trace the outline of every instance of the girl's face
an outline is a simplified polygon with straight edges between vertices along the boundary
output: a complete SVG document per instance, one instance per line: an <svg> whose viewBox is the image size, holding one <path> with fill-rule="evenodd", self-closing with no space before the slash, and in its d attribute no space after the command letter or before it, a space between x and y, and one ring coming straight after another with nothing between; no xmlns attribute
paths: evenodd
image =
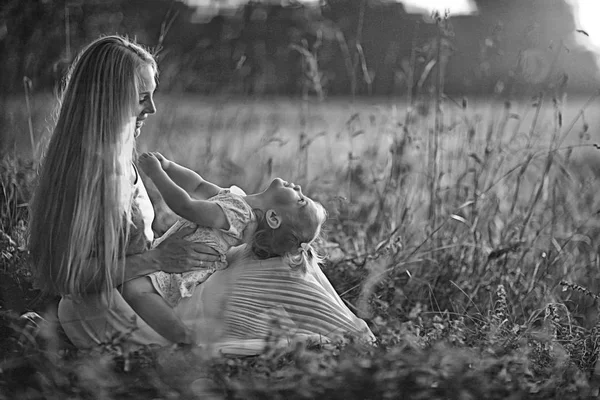
<svg viewBox="0 0 600 400"><path fill-rule="evenodd" d="M135 134L134 135L136 138L140 135L142 126L149 113L153 115L156 111L153 96L156 89L155 74L154 68L149 64L144 64L139 71L139 80L140 84L138 90L138 104L136 108Z"/></svg>
<svg viewBox="0 0 600 400"><path fill-rule="evenodd" d="M275 206L291 206L296 204L300 205L307 201L307 198L303 196L300 186L285 181L280 178L275 178L264 192L265 197L270 200L270 205Z"/></svg>
<svg viewBox="0 0 600 400"><path fill-rule="evenodd" d="M300 211L316 216L318 212L317 205L313 200L303 194L300 186L284 181L279 178L275 178L266 190L262 194L266 201L265 208L273 209L277 210L282 208L289 212L296 213Z"/></svg>

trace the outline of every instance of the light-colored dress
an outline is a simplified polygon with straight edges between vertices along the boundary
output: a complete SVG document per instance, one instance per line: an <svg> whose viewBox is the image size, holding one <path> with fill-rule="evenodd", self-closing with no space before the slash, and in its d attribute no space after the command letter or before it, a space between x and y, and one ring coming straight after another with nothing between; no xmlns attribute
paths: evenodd
<svg viewBox="0 0 600 400"><path fill-rule="evenodd" d="M288 345L296 340L310 340L325 344L348 336L367 343L373 343L375 338L365 321L355 315L342 300L318 265L309 263L304 271L292 268L279 257L260 260L255 257L247 244L233 249L227 254L232 263L229 268L216 272L203 284L199 286L192 297L181 302L176 311L182 320L190 323L196 343L213 347L223 354L244 355L258 354L269 346Z"/></svg>
<svg viewBox="0 0 600 400"><path fill-rule="evenodd" d="M183 219L178 220L163 236L154 242L153 247L157 246L166 238L182 229L189 228L195 229L193 233L187 236L185 240L204 244L217 251L220 256L220 260L209 267L204 268L181 274L167 273L161 271L148 275L155 289L171 306L175 306L182 298L191 296L196 286L205 281L213 272L227 267L226 254L231 247L240 245L244 243L244 234L249 226L255 222L256 218L252 209L241 196L233 193L227 189L207 200L220 206L224 213L229 226L228 230L204 227Z"/></svg>
<svg viewBox="0 0 600 400"><path fill-rule="evenodd" d="M274 345L273 340L285 346L297 340L318 340L326 342L347 335L370 343L375 338L365 321L355 315L344 303L318 266L311 266L304 272L293 270L279 257L258 261L245 245L231 249L228 253L229 268L212 273L204 284L198 286L191 297L182 299L174 308L175 312L194 333L197 344L221 353L236 355L255 355ZM75 300L65 297L59 302L58 319L69 339L79 348L84 349L107 343L119 343L127 351L150 345L169 345L169 341L160 335L134 312L117 289L109 293L90 294L79 300ZM134 220L141 221L132 228L144 236L140 242L144 247L153 240L151 225L155 214L143 184L140 179L136 184L136 192L134 212L139 213Z"/></svg>

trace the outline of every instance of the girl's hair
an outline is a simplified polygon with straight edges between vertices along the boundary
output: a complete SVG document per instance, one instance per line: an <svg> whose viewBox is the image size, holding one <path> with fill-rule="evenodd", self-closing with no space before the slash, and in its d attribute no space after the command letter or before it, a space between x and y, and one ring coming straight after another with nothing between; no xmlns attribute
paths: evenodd
<svg viewBox="0 0 600 400"><path fill-rule="evenodd" d="M307 263L318 263L323 260L314 248L313 244L320 236L322 227L327 217L326 209L319 203L315 203L317 207L317 214L309 213L307 207L298 208L298 213L283 212L283 221L277 229L272 229L266 222L265 213L260 210L254 210L257 216L258 224L251 245L253 253L260 259L265 259L277 256L283 257L292 268L299 268L305 271Z"/></svg>
<svg viewBox="0 0 600 400"><path fill-rule="evenodd" d="M112 290L113 274L123 260L129 233L133 194L131 171L135 144L133 124L137 109L141 67L149 65L157 72L156 62L150 53L130 40L117 36L105 36L91 43L77 57L66 76L64 88L60 99L57 120L40 169L39 180L30 208L29 247L38 287L47 292L78 297L85 293Z"/></svg>

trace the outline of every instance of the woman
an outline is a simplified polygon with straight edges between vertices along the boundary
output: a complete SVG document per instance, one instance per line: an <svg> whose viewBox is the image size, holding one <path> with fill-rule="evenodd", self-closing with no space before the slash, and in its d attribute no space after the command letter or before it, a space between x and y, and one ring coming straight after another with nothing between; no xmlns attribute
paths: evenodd
<svg viewBox="0 0 600 400"><path fill-rule="evenodd" d="M147 116L156 111L152 96L156 88L157 65L150 53L132 42L116 35L97 39L81 52L68 74L58 117L40 173L39 182L31 205L29 246L35 275L40 289L63 296L59 306L59 321L75 346L84 347L107 342L117 336L127 335L126 344L137 345L170 343L139 318L115 288L132 279L161 270L170 273L188 272L219 259L208 247L188 242L182 238L189 232L183 231L152 248L154 211L134 163L135 141ZM265 265L282 266L276 258L264 262L233 254L230 260L231 271L213 275L203 286L208 287L178 306L176 312L196 333L199 343L229 340L264 340L264 326L257 325L253 330L235 328L235 323L251 318L240 314L268 308L275 296L268 299L260 294L243 292L249 287L261 288ZM291 293L289 302L302 302L297 295L309 293L324 303L325 315L310 317L309 321L325 318L329 323L286 322L300 328L301 332L332 337L347 329L371 340L372 335L364 323L347 310L335 292L322 283L327 280L317 272L294 278L288 270L278 283L280 291ZM291 308L274 307L276 314L289 318ZM230 300L236 298L246 306L237 308ZM249 276L235 271L260 271ZM305 282L311 290L298 290Z"/></svg>

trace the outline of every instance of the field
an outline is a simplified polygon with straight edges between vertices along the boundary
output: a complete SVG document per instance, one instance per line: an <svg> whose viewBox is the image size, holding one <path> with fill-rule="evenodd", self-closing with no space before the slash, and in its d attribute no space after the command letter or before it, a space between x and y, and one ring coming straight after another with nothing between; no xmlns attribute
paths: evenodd
<svg viewBox="0 0 600 400"><path fill-rule="evenodd" d="M138 143L140 151L157 150L222 185L235 184L250 192L260 189L275 175L301 184L307 194L323 203L329 212L326 240L322 244L330 258L322 268L346 303L367 321L379 340L377 348L366 349L353 345L336 348L302 347L272 351L258 357L211 360L186 357L174 349L150 349L126 357L115 342L91 352L58 349L51 333L28 341L17 314L43 305L29 282L24 234L27 222L26 204L33 180L32 153L38 157L51 121L52 101L50 94L30 98L31 113L21 98L8 102L0 134L2 141L0 224L1 329L0 400L6 398L339 398L474 399L489 398L582 399L597 396L600 379L600 322L598 315L600 221L596 218L600 205L600 155L595 144L600 123L597 98L539 97L517 101L478 98L444 99L438 111L433 103L422 103L409 110L403 102L387 99L330 99L323 102L280 99L204 98L166 95L155 98L160 112L149 118ZM159 208L157 230L165 229L172 220L155 191L150 191Z"/></svg>

